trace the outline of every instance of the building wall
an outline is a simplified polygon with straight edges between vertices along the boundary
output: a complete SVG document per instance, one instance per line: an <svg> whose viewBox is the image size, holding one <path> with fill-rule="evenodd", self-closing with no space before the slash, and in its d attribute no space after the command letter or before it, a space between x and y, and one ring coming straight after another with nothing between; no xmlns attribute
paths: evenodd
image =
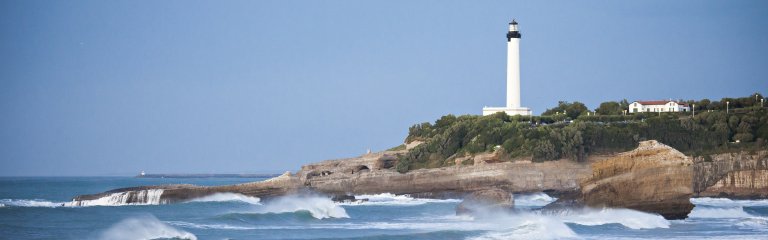
<svg viewBox="0 0 768 240"><path fill-rule="evenodd" d="M672 101L671 101L661 105L644 105L638 102L634 102L630 104L629 109L629 113L644 112L686 112L690 111L690 108Z"/></svg>

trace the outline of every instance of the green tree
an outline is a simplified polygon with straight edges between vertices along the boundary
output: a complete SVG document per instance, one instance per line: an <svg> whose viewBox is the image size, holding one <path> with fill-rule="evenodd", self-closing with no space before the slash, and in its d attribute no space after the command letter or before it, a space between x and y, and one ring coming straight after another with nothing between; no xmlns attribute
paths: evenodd
<svg viewBox="0 0 768 240"><path fill-rule="evenodd" d="M541 115L553 115L566 113L565 114L572 119L575 119L582 114L588 111L587 107L582 103L577 101L570 103L566 101L559 101L557 106L553 108L547 110Z"/></svg>
<svg viewBox="0 0 768 240"><path fill-rule="evenodd" d="M611 101L609 102L605 102L601 103L599 107L595 110L596 113L602 115L618 115L622 114L623 110L624 110L619 102Z"/></svg>

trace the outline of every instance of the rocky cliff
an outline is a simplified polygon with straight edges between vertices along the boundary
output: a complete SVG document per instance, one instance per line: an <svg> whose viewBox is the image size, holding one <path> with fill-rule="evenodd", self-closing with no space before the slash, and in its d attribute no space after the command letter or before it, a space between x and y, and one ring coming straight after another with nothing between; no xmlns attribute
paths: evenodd
<svg viewBox="0 0 768 240"><path fill-rule="evenodd" d="M492 188L510 193L539 192L557 193L563 195L559 204L616 207L628 208L660 214L671 219L684 218L693 206L688 199L693 196L768 197L768 154L764 151L754 154L745 153L716 155L709 158L692 159L672 148L654 141L641 142L637 149L628 152L607 156L592 156L584 163L564 160L536 163L524 160L509 162L497 161L493 153L464 157L455 166L439 168L413 170L406 173L398 173L394 168L400 155L405 154L408 150L373 153L354 158L331 160L303 166L294 176L289 173L266 181L224 186L209 187L188 185L149 186L118 189L102 193L75 197L71 205L87 205L96 201L118 200L128 204L147 202L158 204L180 202L221 192L229 192L264 198L269 198L304 191L312 191L338 196L342 195L388 193L437 198L446 197L460 197L470 193Z"/></svg>
<svg viewBox="0 0 768 240"><path fill-rule="evenodd" d="M697 157L693 166L694 178L693 186L696 196L705 197L725 197L742 199L759 198L768 198L768 151L764 150L750 153L745 152L717 154L706 157Z"/></svg>
<svg viewBox="0 0 768 240"><path fill-rule="evenodd" d="M535 163L529 161L493 163L472 165L458 165L449 167L413 170L404 174L397 172L394 167L395 156L403 152L385 152L365 155L359 158L334 160L304 166L297 174L304 186L316 191L334 194L368 194L379 193L410 194L414 196L433 197L454 196L489 188L491 186L510 192L538 192L542 191L561 192L574 191L578 189L580 180L590 173L589 165L566 160Z"/></svg>
<svg viewBox="0 0 768 240"><path fill-rule="evenodd" d="M175 185L142 186L138 187L122 188L109 191L102 193L76 196L69 205L80 206L93 205L94 202L96 205L149 204L165 204L181 202L221 192L236 193L263 198L270 198L298 192L302 190L297 178L289 173L286 173L280 176L264 181L222 186L198 186L185 184ZM153 193L157 196L148 197L149 193Z"/></svg>
<svg viewBox="0 0 768 240"><path fill-rule="evenodd" d="M668 219L684 219L693 208L689 200L693 193L692 184L693 177L692 166L693 162L691 158L672 148L656 141L645 141L640 143L637 149L622 153L614 157L592 163L592 175L581 183L580 199L585 205L593 207L615 207L628 208L648 212L658 213Z"/></svg>

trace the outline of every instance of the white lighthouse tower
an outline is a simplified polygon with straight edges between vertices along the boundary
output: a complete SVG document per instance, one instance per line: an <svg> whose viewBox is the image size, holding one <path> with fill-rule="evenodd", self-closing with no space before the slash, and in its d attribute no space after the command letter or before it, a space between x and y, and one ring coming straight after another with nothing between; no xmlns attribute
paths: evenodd
<svg viewBox="0 0 768 240"><path fill-rule="evenodd" d="M519 47L521 35L518 29L518 23L514 20L509 23L509 29L507 35L507 86L506 107L483 107L483 115L490 115L499 112L506 112L509 116L518 115L528 116L532 114L530 108L521 107L520 94L520 54Z"/></svg>

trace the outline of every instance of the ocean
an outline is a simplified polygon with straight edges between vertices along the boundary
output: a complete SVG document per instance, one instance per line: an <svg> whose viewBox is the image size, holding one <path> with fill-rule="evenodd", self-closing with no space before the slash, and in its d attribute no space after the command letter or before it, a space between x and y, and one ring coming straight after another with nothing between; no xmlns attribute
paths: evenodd
<svg viewBox="0 0 768 240"><path fill-rule="evenodd" d="M445 200L423 199L385 194L358 196L370 200L362 203L335 203L323 195L289 196L266 202L256 198L235 194L218 194L179 204L120 205L118 200L93 202L91 206L71 206L71 198L80 194L90 194L123 187L165 184L225 185L260 180L251 178L185 178L159 179L119 177L0 177L0 239L473 239L746 239L768 239L768 200L735 200L712 198L691 199L696 206L688 219L668 221L657 215L625 209L573 209L557 212L543 212L536 210L555 199L543 193L521 194L515 196L516 211L512 213L488 213L478 217L456 216L454 210L459 200Z"/></svg>

